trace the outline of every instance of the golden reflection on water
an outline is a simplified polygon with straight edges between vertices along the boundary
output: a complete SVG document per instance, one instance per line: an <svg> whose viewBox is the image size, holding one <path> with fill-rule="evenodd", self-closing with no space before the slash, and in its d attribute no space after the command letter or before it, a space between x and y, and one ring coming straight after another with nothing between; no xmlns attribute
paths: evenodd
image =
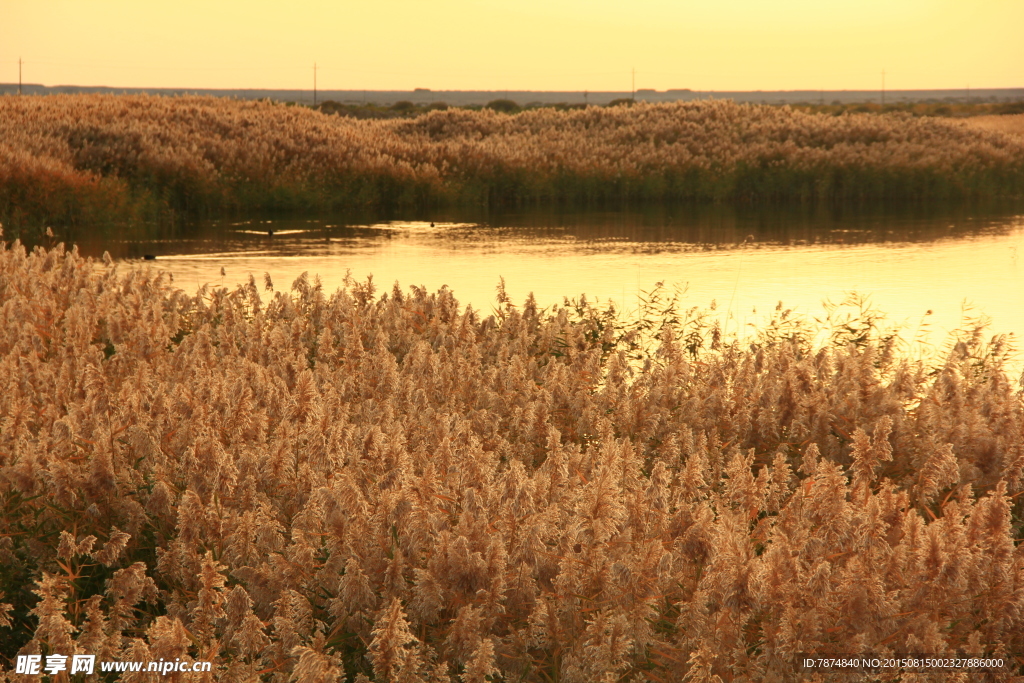
<svg viewBox="0 0 1024 683"><path fill-rule="evenodd" d="M149 243L144 248L160 250L154 266L173 273L175 285L192 292L204 284L230 287L247 280L251 272L262 288L264 272L269 274L278 290L286 290L303 271L319 277L327 294L342 286L347 273L359 281L371 276L379 291L390 291L396 280L404 290L413 284L434 291L447 285L459 301L487 315L495 304L496 289L501 277L513 302L522 303L532 291L541 307L562 303L565 296L612 302L621 310L636 310L639 298L657 284L685 290L682 306L715 307L727 332L742 332L765 320L779 303L799 314L822 317L824 300L838 302L857 291L890 320L903 326L905 338L918 336L938 345L968 317L989 316L992 332L1024 333L1024 216L1011 216L964 227L963 221L893 221L897 228L889 230L886 218L773 233L773 226L733 224L725 234L711 226L664 226L618 220L614 216L585 224L535 225L441 221L396 221L352 226L322 221L254 221L219 225L216 237L195 242Z"/></svg>

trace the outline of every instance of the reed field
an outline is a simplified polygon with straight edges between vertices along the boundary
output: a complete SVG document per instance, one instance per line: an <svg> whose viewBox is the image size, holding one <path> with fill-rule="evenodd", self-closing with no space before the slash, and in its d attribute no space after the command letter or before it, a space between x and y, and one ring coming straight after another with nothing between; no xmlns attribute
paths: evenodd
<svg viewBox="0 0 1024 683"><path fill-rule="evenodd" d="M1024 136L1024 114L1018 114L1014 115L989 115L973 117L964 120L964 124L982 129L996 131L1020 136Z"/></svg>
<svg viewBox="0 0 1024 683"><path fill-rule="evenodd" d="M1020 136L965 126L954 120L904 113L826 115L775 107L712 101L559 110L547 107L508 114L492 110L440 109L411 119L359 120L281 104L212 98L98 95L0 97L0 217L10 235L38 236L45 227L88 226L272 209L318 211L357 207L514 206L537 203L584 205L638 201L762 202L899 200L924 202L1024 195L1024 141Z"/></svg>
<svg viewBox="0 0 1024 683"><path fill-rule="evenodd" d="M744 343L727 338L702 315L654 292L632 320L580 300L542 311L531 299L517 306L501 290L491 312L462 308L448 289L377 292L370 280L328 294L306 276L264 300L270 281L184 294L160 273L87 260L59 245L27 252L18 242L0 247L0 656L7 673L19 654L96 654L102 659L211 661L207 674L123 674L118 680L462 682L727 681L866 680L866 675L799 672L795 654L921 653L1001 656L1008 666L986 680L1012 680L1024 672L1024 397L1005 367L1014 350L1004 337L988 338L978 325L958 332L940 357L920 359L874 316L836 314L825 330L782 312ZM196 100L185 121L225 111L321 121L298 109ZM648 113L789 115L719 105L641 109ZM966 680L976 674L889 672L871 680ZM132 106L174 110L186 103L139 99ZM121 99L67 100L107 108ZM40 680L2 672L0 681ZM171 118L167 135L186 125Z"/></svg>

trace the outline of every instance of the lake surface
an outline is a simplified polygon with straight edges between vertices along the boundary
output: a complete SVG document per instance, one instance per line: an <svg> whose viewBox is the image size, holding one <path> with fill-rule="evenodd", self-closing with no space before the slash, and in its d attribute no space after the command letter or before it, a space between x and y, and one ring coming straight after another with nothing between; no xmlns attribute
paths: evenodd
<svg viewBox="0 0 1024 683"><path fill-rule="evenodd" d="M533 212L483 216L459 214L355 219L342 217L210 221L171 236L79 243L84 253L108 251L116 258L134 260L151 253L158 259L149 265L171 272L176 285L191 293L204 284L233 287L253 274L262 288L266 272L278 290L287 290L302 272L319 277L327 294L341 287L347 273L359 281L371 276L379 291L416 285L433 291L447 285L461 302L487 314L496 303L496 289L502 277L511 300L521 304L532 291L541 307L585 294L589 300L612 301L621 310L636 310L638 298L661 282L666 291L683 290L682 306L712 307L728 332L743 331L764 320L779 304L807 316L823 316L823 301L841 302L855 291L905 330L904 337L921 336L937 346L968 317L989 316L993 333L1024 333L1024 211L979 212L957 209L923 214L910 211L803 212L764 211L738 212L729 208L679 209L659 207L640 212Z"/></svg>

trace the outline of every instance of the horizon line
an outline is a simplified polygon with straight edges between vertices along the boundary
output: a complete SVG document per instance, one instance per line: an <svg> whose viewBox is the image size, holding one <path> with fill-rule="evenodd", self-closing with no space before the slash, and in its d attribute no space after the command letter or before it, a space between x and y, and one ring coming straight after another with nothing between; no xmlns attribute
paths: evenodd
<svg viewBox="0 0 1024 683"><path fill-rule="evenodd" d="M261 86L243 87L177 86L124 86L118 85L61 83L52 85L34 83L0 82L0 87L67 88L101 88L113 90L180 90L203 91L253 91L312 92L394 93L398 92L421 93L546 93L551 94L570 93L587 94L652 93L662 94L675 93L840 93L875 93L883 91L887 93L910 92L971 92L1024 90L1024 85L991 87L903 88L833 88L741 89L647 88L606 90L572 89L525 89L505 88L475 89L395 88L323 88L295 87L265 87Z"/></svg>

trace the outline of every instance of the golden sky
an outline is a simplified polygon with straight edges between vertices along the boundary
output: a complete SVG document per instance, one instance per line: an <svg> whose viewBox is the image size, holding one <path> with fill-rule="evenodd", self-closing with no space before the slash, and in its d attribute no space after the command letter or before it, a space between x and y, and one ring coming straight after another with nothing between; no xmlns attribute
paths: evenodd
<svg viewBox="0 0 1024 683"><path fill-rule="evenodd" d="M18 82L18 58L24 59L23 76L25 83L204 88L312 88L313 62L317 62L319 89L550 90L629 91L634 68L636 88L714 90L879 89L884 69L886 90L1024 87L1024 0L513 0L377 0L373 1L153 0L0 0L0 82Z"/></svg>

